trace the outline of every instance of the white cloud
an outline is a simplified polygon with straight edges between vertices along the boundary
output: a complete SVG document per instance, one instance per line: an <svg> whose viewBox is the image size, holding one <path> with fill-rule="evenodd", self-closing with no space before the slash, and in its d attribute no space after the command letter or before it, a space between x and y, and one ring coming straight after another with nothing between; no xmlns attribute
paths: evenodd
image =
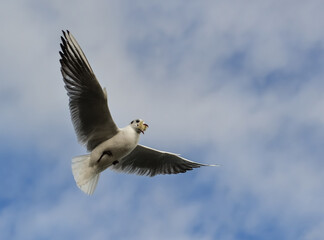
<svg viewBox="0 0 324 240"><path fill-rule="evenodd" d="M323 191L320 184L323 180L322 149L324 113L322 55L323 36L321 23L324 3L314 0L306 2L247 1L205 1L135 2L99 1L86 3L57 1L48 3L32 1L23 4L15 2L6 3L0 10L3 38L0 44L1 103L1 142L13 143L4 153L14 157L24 155L11 153L30 147L36 149L35 154L30 151L27 159L31 164L23 164L24 159L15 159L17 164L7 164L7 174L12 183L0 185L7 191L0 202L0 237L8 239L77 238L86 239L126 238L183 239L238 239L241 233L260 238L265 232L271 236L283 236L287 239L315 239L323 234ZM120 127L136 117L143 117L151 126L141 140L144 144L189 155L194 160L224 164L220 169L200 169L187 175L150 178L143 178L106 172L101 178L95 197L87 198L75 188L69 167L69 159L75 154L82 154L84 150L76 144L59 69L59 31L66 28L71 30L83 48L102 85L108 88L110 110ZM267 228L274 228L274 233L267 232ZM28 189L23 194L17 190Z"/></svg>

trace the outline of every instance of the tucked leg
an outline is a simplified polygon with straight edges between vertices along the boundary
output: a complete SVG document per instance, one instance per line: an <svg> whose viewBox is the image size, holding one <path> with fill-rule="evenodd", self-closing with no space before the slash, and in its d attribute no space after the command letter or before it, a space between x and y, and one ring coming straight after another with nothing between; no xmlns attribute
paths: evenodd
<svg viewBox="0 0 324 240"><path fill-rule="evenodd" d="M104 150L103 155L106 154L111 157L112 156L113 156L112 152L109 150L106 151L105 152Z"/></svg>
<svg viewBox="0 0 324 240"><path fill-rule="evenodd" d="M105 150L97 161L97 163L99 163L104 155L106 154L107 155L110 157L113 156L112 152L110 150L106 150L106 152Z"/></svg>

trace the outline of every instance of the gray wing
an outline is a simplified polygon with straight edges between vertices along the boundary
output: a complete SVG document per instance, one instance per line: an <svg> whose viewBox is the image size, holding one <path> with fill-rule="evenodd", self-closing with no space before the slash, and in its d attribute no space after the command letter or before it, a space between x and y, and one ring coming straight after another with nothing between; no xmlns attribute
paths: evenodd
<svg viewBox="0 0 324 240"><path fill-rule="evenodd" d="M62 43L59 45L61 46L60 57L61 71L69 99L69 106L72 120L79 142L86 145L89 151L93 150L97 145L113 136L118 132L118 128L112 118L108 107L106 91L102 89L88 61L78 43L68 30L66 34L63 30Z"/></svg>
<svg viewBox="0 0 324 240"><path fill-rule="evenodd" d="M194 168L198 168L202 166L217 166L215 165L210 165L193 162L181 157L178 155L171 153L160 151L147 147L141 145L137 145L137 147L128 155L120 160L118 164L112 166L112 169L118 171L129 173L134 173L140 175L154 176L160 174L174 174L183 173Z"/></svg>

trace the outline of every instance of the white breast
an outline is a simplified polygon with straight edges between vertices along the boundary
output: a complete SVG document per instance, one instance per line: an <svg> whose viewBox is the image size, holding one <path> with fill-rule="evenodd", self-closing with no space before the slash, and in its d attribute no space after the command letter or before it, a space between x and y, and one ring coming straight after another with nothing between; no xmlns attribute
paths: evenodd
<svg viewBox="0 0 324 240"><path fill-rule="evenodd" d="M110 151L113 155L109 157L102 158L102 160L112 162L121 158L127 155L137 146L139 139L139 135L131 126L127 126L127 127L120 129L118 133L114 136L106 141L100 144L92 151L91 156L91 164L95 164L105 151Z"/></svg>

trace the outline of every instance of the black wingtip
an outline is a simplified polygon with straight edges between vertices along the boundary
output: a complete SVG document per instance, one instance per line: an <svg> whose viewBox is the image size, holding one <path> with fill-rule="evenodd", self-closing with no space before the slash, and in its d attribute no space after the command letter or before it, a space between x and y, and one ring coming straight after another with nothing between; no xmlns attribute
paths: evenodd
<svg viewBox="0 0 324 240"><path fill-rule="evenodd" d="M60 43L60 46L63 53L64 53L64 52L66 48L64 45L65 44Z"/></svg>
<svg viewBox="0 0 324 240"><path fill-rule="evenodd" d="M64 30L66 31L62 30L62 32L65 38L66 38L66 34L69 35L70 35L70 31L68 30Z"/></svg>
<svg viewBox="0 0 324 240"><path fill-rule="evenodd" d="M61 45L64 44L62 45L66 45L66 39L61 36L61 43L62 41Z"/></svg>
<svg viewBox="0 0 324 240"><path fill-rule="evenodd" d="M64 56L63 52L59 51L59 54L63 60Z"/></svg>

